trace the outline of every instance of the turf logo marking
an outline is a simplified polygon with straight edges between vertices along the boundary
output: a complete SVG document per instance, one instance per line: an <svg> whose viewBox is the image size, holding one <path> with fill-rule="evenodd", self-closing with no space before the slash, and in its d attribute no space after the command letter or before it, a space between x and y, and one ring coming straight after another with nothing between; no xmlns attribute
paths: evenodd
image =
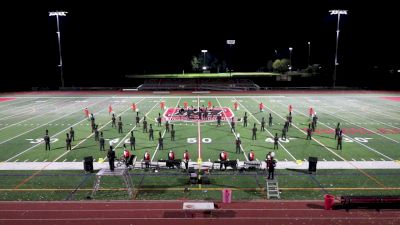
<svg viewBox="0 0 400 225"><path fill-rule="evenodd" d="M30 142L28 143L35 144L44 143L44 139L42 138L38 138L36 139L25 139ZM60 139L56 138L51 138L50 141L50 143L54 143L58 141Z"/></svg>
<svg viewBox="0 0 400 225"><path fill-rule="evenodd" d="M179 108L169 108L163 112L163 121L169 120L172 121L198 122L199 118L199 114L197 108L192 108L194 109L188 108L189 109ZM208 118L204 119L204 110L202 113L200 122L213 122L217 121L217 116L220 115L222 121L226 121L231 119L234 115L230 108L226 107L218 108L220 107L207 111L207 117Z"/></svg>

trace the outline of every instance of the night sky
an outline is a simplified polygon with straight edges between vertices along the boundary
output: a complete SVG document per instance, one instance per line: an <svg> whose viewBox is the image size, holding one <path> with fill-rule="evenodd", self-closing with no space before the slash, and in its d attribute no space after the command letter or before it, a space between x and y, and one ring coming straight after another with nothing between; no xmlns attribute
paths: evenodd
<svg viewBox="0 0 400 225"><path fill-rule="evenodd" d="M68 11L67 17L60 17L60 21L65 80L67 86L130 86L124 76L128 74L173 73L190 72L190 61L193 55L198 55L202 49L207 49L209 53L222 60L228 60L227 38L237 40L232 53L235 71L254 71L267 65L268 60L273 59L277 48L279 58L289 57L288 47L293 47L292 59L294 67L303 68L307 65L308 47L307 42L311 41L311 62L320 64L331 72L334 60L337 16L331 16L328 11L336 8L349 10L347 16L341 16L340 28L339 59L341 70L340 79L362 79L373 67L400 69L399 44L400 39L399 30L400 15L393 1L376 1L372 4L365 1L335 1L331 0L293 1L128 1L86 1L57 0L33 2L14 1L12 6L3 7L2 31L3 37L2 45L3 64L1 71L3 80L2 89L15 85L22 87L60 87L59 72L57 68L58 60L58 52L55 17L48 17L48 11L59 10Z"/></svg>

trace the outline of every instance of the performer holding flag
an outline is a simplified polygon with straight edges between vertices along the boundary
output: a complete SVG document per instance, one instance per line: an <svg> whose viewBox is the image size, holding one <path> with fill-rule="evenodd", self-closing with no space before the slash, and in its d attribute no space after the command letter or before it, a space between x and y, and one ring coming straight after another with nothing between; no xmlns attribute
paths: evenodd
<svg viewBox="0 0 400 225"><path fill-rule="evenodd" d="M263 103L261 101L259 105L260 112L262 112L264 107Z"/></svg>
<svg viewBox="0 0 400 225"><path fill-rule="evenodd" d="M186 100L184 103L184 109L187 109L188 108L188 104Z"/></svg>
<svg viewBox="0 0 400 225"><path fill-rule="evenodd" d="M160 105L161 110L164 110L165 108L165 103L166 102L162 101L161 100Z"/></svg>
<svg viewBox="0 0 400 225"><path fill-rule="evenodd" d="M289 114L293 113L292 112L292 105L289 105Z"/></svg>
<svg viewBox="0 0 400 225"><path fill-rule="evenodd" d="M234 107L234 108L236 112L238 108L238 104L235 100Z"/></svg>
<svg viewBox="0 0 400 225"><path fill-rule="evenodd" d="M89 118L89 111L87 107L84 109L85 117L88 118Z"/></svg>
<svg viewBox="0 0 400 225"><path fill-rule="evenodd" d="M113 110L111 105L109 105L108 112L109 110L109 113L110 115Z"/></svg>
<svg viewBox="0 0 400 225"><path fill-rule="evenodd" d="M211 108L212 106L212 102L210 101L208 101L208 108Z"/></svg>
<svg viewBox="0 0 400 225"><path fill-rule="evenodd" d="M310 107L309 110L309 114L310 120L312 116L314 112L314 111L312 107Z"/></svg>
<svg viewBox="0 0 400 225"><path fill-rule="evenodd" d="M136 104L134 103L133 102L131 107L133 112L134 111L135 113L136 109Z"/></svg>

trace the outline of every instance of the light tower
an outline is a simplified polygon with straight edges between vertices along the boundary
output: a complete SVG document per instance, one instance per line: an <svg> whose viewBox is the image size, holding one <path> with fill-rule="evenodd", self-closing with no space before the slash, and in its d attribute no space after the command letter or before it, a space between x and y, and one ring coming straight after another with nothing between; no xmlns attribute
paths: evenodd
<svg viewBox="0 0 400 225"><path fill-rule="evenodd" d="M342 10L336 9L334 10L329 10L331 16L332 15L337 15L337 22L336 39L336 44L334 68L333 79L333 88L335 88L336 82L336 77L338 61L337 59L338 47L339 38L340 26L340 15L347 15L347 10Z"/></svg>
<svg viewBox="0 0 400 225"><path fill-rule="evenodd" d="M229 62L230 60L229 65L230 63L229 67L230 77L232 77L232 63L233 65L232 60L232 46L235 45L235 40L227 40L227 44L230 46L229 49Z"/></svg>
<svg viewBox="0 0 400 225"><path fill-rule="evenodd" d="M291 47L289 47L290 57L290 63L289 70L292 71L292 52L293 48Z"/></svg>
<svg viewBox="0 0 400 225"><path fill-rule="evenodd" d="M61 84L63 88L64 86L63 67L62 58L61 46L60 37L60 31L59 20L59 16L67 16L65 15L69 12L63 11L51 11L50 13L49 11L49 16L56 16L57 24L57 34L58 40L59 58L59 63L58 67L60 67Z"/></svg>
<svg viewBox="0 0 400 225"><path fill-rule="evenodd" d="M201 50L201 51L203 54L203 60L204 58L203 63L203 71L205 71L207 69L206 64L206 53L209 51L207 50Z"/></svg>

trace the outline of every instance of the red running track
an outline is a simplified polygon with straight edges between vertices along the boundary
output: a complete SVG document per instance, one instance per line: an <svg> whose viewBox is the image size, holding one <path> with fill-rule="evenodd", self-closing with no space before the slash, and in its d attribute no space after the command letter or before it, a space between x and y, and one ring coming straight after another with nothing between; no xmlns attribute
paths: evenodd
<svg viewBox="0 0 400 225"><path fill-rule="evenodd" d="M217 203L218 208L211 215L202 213L186 214L182 209L183 201L84 201L62 202L0 202L0 224L12 225L17 224L63 225L68 224L78 225L107 224L115 225L126 224L138 224L145 225L150 224L165 225L188 224L192 225L209 224L232 225L275 224L290 224L294 225L307 224L316 224L320 225L331 224L349 224L353 225L364 224L400 224L400 210L383 210L379 211L373 210L351 210L347 212L343 210L323 210L323 201L281 201L258 201L234 202L229 204Z"/></svg>

